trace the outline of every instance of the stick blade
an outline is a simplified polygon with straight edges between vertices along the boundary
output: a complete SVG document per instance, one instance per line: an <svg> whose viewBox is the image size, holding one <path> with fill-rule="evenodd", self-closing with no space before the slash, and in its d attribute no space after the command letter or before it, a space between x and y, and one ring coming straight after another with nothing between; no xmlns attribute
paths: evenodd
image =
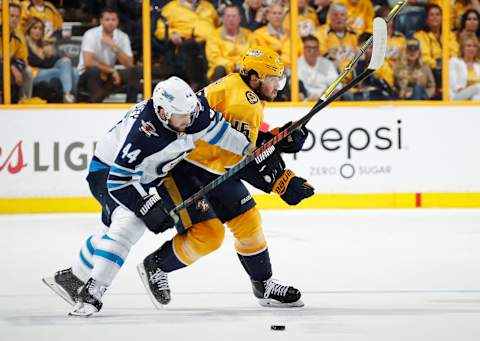
<svg viewBox="0 0 480 341"><path fill-rule="evenodd" d="M372 70L377 70L383 63L385 58L387 46L387 25L386 21L382 18L376 17L373 22L373 43L372 56L368 68Z"/></svg>

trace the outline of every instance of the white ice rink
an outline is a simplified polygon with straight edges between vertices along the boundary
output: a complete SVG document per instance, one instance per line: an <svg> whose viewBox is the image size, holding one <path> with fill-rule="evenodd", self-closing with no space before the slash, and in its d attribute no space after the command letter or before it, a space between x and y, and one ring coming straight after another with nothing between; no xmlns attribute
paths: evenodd
<svg viewBox="0 0 480 341"><path fill-rule="evenodd" d="M104 298L104 308L98 315L88 319L66 317L70 307L51 292L41 281L41 277L68 266L76 257L84 237L99 227L98 215L34 215L0 216L0 340L139 341L220 340L224 341L271 340L352 340L453 341L480 340L480 210L415 210L333 211L319 210L315 211L264 211L263 216L275 277L302 290L305 307L298 309L271 309L259 307L251 292L249 281L234 253L232 236L228 232L223 247L192 266L171 275L172 303L163 310L155 310L137 277L135 266L143 257L162 243L164 239L149 233L135 246L115 282ZM271 324L286 325L286 331L270 331Z"/></svg>

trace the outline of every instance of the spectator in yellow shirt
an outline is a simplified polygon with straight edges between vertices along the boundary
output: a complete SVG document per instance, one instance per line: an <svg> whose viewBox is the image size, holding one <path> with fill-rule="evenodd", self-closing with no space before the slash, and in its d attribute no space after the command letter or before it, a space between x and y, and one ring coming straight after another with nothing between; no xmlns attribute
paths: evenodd
<svg viewBox="0 0 480 341"><path fill-rule="evenodd" d="M176 0L171 1L162 8L161 13L168 21L169 39L177 46L186 40L193 38L200 42L205 42L219 24L218 17L215 7L209 2L205 0ZM163 40L165 35L165 25L163 21L159 20L156 25L155 35L158 39Z"/></svg>
<svg viewBox="0 0 480 341"><path fill-rule="evenodd" d="M161 15L165 18L168 25L168 40L165 53L166 60L165 64L167 77L175 75L187 81L195 91L200 89L207 85L207 73L208 65L205 54L205 41L214 34L215 28L219 25L217 12L214 6L209 2L205 0L176 0L168 3L162 8ZM159 19L156 24L155 36L162 41L165 39L166 29L165 22Z"/></svg>
<svg viewBox="0 0 480 341"><path fill-rule="evenodd" d="M480 13L480 1L478 0L456 0L452 6L451 9L451 22L452 20L451 27L454 29L458 29L460 26L462 17L465 12L470 9L474 9L478 12Z"/></svg>
<svg viewBox="0 0 480 341"><path fill-rule="evenodd" d="M16 4L20 6L21 6L21 1L19 0L9 0L9 4ZM0 7L0 25L2 22L3 16L1 16L3 8L2 7L1 5ZM0 1L0 6L1 4L1 0Z"/></svg>
<svg viewBox="0 0 480 341"><path fill-rule="evenodd" d="M21 5L22 5L22 14L21 23L23 28L31 17L36 17L42 20L45 24L45 39L50 41L61 38L61 32L63 25L63 19L61 15L52 3L42 0L32 0L28 1L23 1Z"/></svg>
<svg viewBox="0 0 480 341"><path fill-rule="evenodd" d="M284 8L280 3L276 2L268 7L267 17L268 25L254 31L255 44L259 46L266 46L273 50L280 55L282 61L286 67L290 67L291 61L290 48L291 40L288 32L284 29L283 25L284 13L285 13Z"/></svg>
<svg viewBox="0 0 480 341"><path fill-rule="evenodd" d="M315 9L308 5L308 0L298 0L298 33L301 38L311 35L314 35L316 31L320 26ZM290 31L290 16L286 15L284 19L283 25L286 31Z"/></svg>
<svg viewBox="0 0 480 341"><path fill-rule="evenodd" d="M348 11L347 25L352 29L358 34L360 34L364 32L368 32L372 33L372 29L374 13L372 2L371 0L336 0L336 2L344 4Z"/></svg>
<svg viewBox="0 0 480 341"><path fill-rule="evenodd" d="M254 38L252 34L249 30L240 27L241 19L240 8L235 5L227 5L224 9L222 17L223 25L215 31L214 35L206 41L206 54L209 66L208 76L212 82L219 79L230 73L239 71L237 62L241 59L240 58L254 42Z"/></svg>
<svg viewBox="0 0 480 341"><path fill-rule="evenodd" d="M320 54L329 58L333 61L342 69L349 61L352 58L357 47L357 34L347 26L347 9L344 4L334 3L330 5L328 17L329 24L323 25L318 31L316 35L320 43Z"/></svg>
<svg viewBox="0 0 480 341"><path fill-rule="evenodd" d="M30 68L27 64L28 52L27 45L24 34L18 27L21 17L21 8L19 4L13 3L9 3L9 9L10 19L9 23L10 33L9 46L10 50L11 62L10 68L12 95L12 102L14 103L18 101L32 96L32 72ZM3 57L3 40L0 36L0 57ZM1 84L3 84L3 72L0 72L1 80ZM3 58L1 58L0 64L3 65Z"/></svg>
<svg viewBox="0 0 480 341"><path fill-rule="evenodd" d="M283 28L283 21L286 13L285 8L280 1L272 3L268 8L267 15L267 25L254 31L255 45L267 47L280 55L281 60L285 66L285 73L287 77L287 83L283 90L279 92L276 98L276 101L286 101L290 100L290 71L292 58L291 57L291 39L289 33ZM297 54L300 54L302 49L302 41L298 37L298 45L300 48Z"/></svg>
<svg viewBox="0 0 480 341"><path fill-rule="evenodd" d="M420 41L422 59L423 63L429 66L433 73L437 87L437 94L433 99L437 99L441 97L440 91L442 84L442 43L441 39L442 23L442 12L440 6L434 4L426 5L426 13L427 15L425 27L421 31L417 31L413 36ZM455 40L454 34L450 31L450 39ZM453 54L451 49L450 54Z"/></svg>
<svg viewBox="0 0 480 341"><path fill-rule="evenodd" d="M460 22L460 26L456 32L456 39L449 41L450 50L452 53L448 56L455 57L459 56L460 52L459 43L465 35L473 34L480 38L480 13L473 9L469 9L464 12L461 18Z"/></svg>

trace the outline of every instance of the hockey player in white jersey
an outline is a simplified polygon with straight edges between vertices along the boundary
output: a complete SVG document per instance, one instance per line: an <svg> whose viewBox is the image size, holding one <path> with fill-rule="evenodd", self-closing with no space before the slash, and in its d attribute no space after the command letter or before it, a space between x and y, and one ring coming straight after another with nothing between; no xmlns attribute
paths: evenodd
<svg viewBox="0 0 480 341"><path fill-rule="evenodd" d="M52 277L42 279L51 289L74 307L70 315L87 317L99 311L102 306L102 297L105 291L110 285L123 264L131 248L141 237L147 228L155 233L159 233L173 227L178 219L170 216L165 208L168 198L151 190L162 182L169 171L194 148L194 142L200 139L234 153L243 155L254 148L243 134L232 128L222 115L210 108L205 98L195 94L186 82L175 76L156 85L152 98L135 105L98 143L89 169L88 182L92 193L102 206L102 221L109 229L89 237L83 244L77 261L72 268L59 271Z"/></svg>

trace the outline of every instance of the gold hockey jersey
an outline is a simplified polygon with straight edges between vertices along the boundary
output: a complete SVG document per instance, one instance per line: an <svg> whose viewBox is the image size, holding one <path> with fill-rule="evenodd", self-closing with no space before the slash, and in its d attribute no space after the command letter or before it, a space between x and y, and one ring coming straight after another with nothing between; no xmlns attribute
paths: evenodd
<svg viewBox="0 0 480 341"><path fill-rule="evenodd" d="M206 97L210 106L214 109L221 112L226 120L236 129L246 135L252 143L255 143L258 135L259 128L263 120L263 112L264 104L253 91L242 79L238 73L233 73L211 84L204 89ZM204 141L197 141L194 150L186 157L190 162L210 172L217 174L221 174L225 173L227 169L233 166L241 160L241 156L232 153L221 149Z"/></svg>

